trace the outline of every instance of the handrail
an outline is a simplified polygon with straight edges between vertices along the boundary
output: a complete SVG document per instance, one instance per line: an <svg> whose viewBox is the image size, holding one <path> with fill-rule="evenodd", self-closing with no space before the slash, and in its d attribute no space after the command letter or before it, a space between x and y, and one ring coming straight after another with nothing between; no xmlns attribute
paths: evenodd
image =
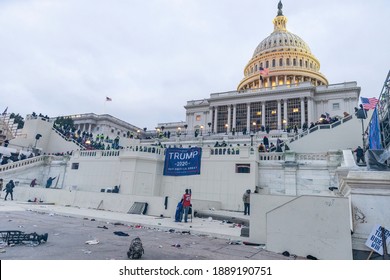
<svg viewBox="0 0 390 280"><path fill-rule="evenodd" d="M350 115L337 121L333 123L329 124L323 124L317 125L313 127L308 129L305 131L293 136L293 137L290 138L290 143L303 137L318 130L328 129L332 129L342 124L343 123L347 122L353 118L352 115Z"/></svg>
<svg viewBox="0 0 390 280"><path fill-rule="evenodd" d="M38 163L44 161L47 156L38 156L36 157L30 158L23 160L21 160L3 165L0 165L0 173L3 172L21 167L22 167Z"/></svg>
<svg viewBox="0 0 390 280"><path fill-rule="evenodd" d="M76 144L79 147L84 150L85 149L87 148L85 147L73 139L71 138L66 137L66 136L59 131L58 131L53 125L52 130L55 132L66 141L68 142L72 142Z"/></svg>

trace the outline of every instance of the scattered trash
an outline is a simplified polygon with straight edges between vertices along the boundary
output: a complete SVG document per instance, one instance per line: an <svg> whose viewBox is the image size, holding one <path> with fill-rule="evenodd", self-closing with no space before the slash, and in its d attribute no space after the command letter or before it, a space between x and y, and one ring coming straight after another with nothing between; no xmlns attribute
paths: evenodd
<svg viewBox="0 0 390 280"><path fill-rule="evenodd" d="M136 225L135 228L142 228L141 225Z"/></svg>
<svg viewBox="0 0 390 280"><path fill-rule="evenodd" d="M124 224L119 222L115 222L114 225L124 225Z"/></svg>
<svg viewBox="0 0 390 280"><path fill-rule="evenodd" d="M108 228L108 227L104 225L105 226L97 226L97 228L109 229Z"/></svg>
<svg viewBox="0 0 390 280"><path fill-rule="evenodd" d="M239 240L232 240L227 243L230 245L240 245L243 243Z"/></svg>
<svg viewBox="0 0 390 280"><path fill-rule="evenodd" d="M169 229L169 230L170 233L174 233L176 231L173 229Z"/></svg>
<svg viewBox="0 0 390 280"><path fill-rule="evenodd" d="M254 243L245 241L243 243L244 245L253 246L265 246L265 244Z"/></svg>
<svg viewBox="0 0 390 280"><path fill-rule="evenodd" d="M56 233L52 235L56 236L59 236L61 234L59 233Z"/></svg>
<svg viewBox="0 0 390 280"><path fill-rule="evenodd" d="M0 239L9 246L26 242L35 242L39 244L42 242L47 242L48 237L48 233L47 233L40 235L35 232L33 233L25 233L21 231L9 230L11 231L0 231Z"/></svg>
<svg viewBox="0 0 390 280"><path fill-rule="evenodd" d="M0 248L0 253L5 253L6 251L6 250L2 248L1 250Z"/></svg>
<svg viewBox="0 0 390 280"><path fill-rule="evenodd" d="M56 214L52 213L49 213L49 216L54 216Z"/></svg>
<svg viewBox="0 0 390 280"><path fill-rule="evenodd" d="M290 253L288 251L284 251L282 254L283 256L288 257L290 256Z"/></svg>
<svg viewBox="0 0 390 280"><path fill-rule="evenodd" d="M305 258L312 260L319 260L317 258L311 255L307 255L307 257Z"/></svg>
<svg viewBox="0 0 390 280"><path fill-rule="evenodd" d="M83 249L81 250L85 253L83 254L91 254L92 252L88 250Z"/></svg>
<svg viewBox="0 0 390 280"><path fill-rule="evenodd" d="M190 231L182 231L182 234L190 234Z"/></svg>
<svg viewBox="0 0 390 280"><path fill-rule="evenodd" d="M178 248L182 246L179 244L173 244L172 247L177 247Z"/></svg>
<svg viewBox="0 0 390 280"><path fill-rule="evenodd" d="M131 242L127 255L129 259L140 259L144 253L144 251L141 239L139 237L135 237Z"/></svg>
<svg viewBox="0 0 390 280"><path fill-rule="evenodd" d="M84 243L91 245L95 245L100 243L99 240L95 239L87 241Z"/></svg>
<svg viewBox="0 0 390 280"><path fill-rule="evenodd" d="M208 221L212 221L214 219L212 217L208 217Z"/></svg>
<svg viewBox="0 0 390 280"><path fill-rule="evenodd" d="M92 218L91 221L96 221L96 220Z"/></svg>
<svg viewBox="0 0 390 280"><path fill-rule="evenodd" d="M117 231L113 232L115 235L122 236L128 236L130 235L126 233L121 231Z"/></svg>
<svg viewBox="0 0 390 280"><path fill-rule="evenodd" d="M161 245L159 245L159 248L163 248L163 246Z"/></svg>

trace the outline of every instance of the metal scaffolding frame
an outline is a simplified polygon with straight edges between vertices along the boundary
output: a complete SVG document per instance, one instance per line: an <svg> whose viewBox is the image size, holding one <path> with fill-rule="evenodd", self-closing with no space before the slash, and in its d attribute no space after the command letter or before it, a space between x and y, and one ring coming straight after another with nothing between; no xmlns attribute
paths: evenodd
<svg viewBox="0 0 390 280"><path fill-rule="evenodd" d="M380 127L381 142L383 149L387 149L390 148L390 69L384 82L384 84L381 93L379 97L378 106L377 104L378 119Z"/></svg>

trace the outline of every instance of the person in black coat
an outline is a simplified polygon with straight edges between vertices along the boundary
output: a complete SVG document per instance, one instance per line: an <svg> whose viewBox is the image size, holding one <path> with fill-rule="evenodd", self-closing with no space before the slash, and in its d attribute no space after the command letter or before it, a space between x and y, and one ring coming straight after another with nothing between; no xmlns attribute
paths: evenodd
<svg viewBox="0 0 390 280"><path fill-rule="evenodd" d="M4 199L5 200L7 200L8 195L10 194L11 196L11 200L13 200L13 190L15 186L14 182L12 181L14 180L10 180L7 184L5 189L6 193L6 195Z"/></svg>

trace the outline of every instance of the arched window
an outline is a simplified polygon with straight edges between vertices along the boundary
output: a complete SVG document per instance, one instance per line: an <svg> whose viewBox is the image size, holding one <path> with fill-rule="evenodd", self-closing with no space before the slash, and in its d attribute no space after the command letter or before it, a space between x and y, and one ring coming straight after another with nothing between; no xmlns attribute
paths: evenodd
<svg viewBox="0 0 390 280"><path fill-rule="evenodd" d="M301 58L299 61L299 66L302 67L303 66L303 62Z"/></svg>
<svg viewBox="0 0 390 280"><path fill-rule="evenodd" d="M308 68L308 61L305 61L305 67Z"/></svg>
<svg viewBox="0 0 390 280"><path fill-rule="evenodd" d="M255 73L258 69L258 65L256 63L255 68Z"/></svg>
<svg viewBox="0 0 390 280"><path fill-rule="evenodd" d="M274 58L272 61L272 67L275 67L276 65L276 60Z"/></svg>
<svg viewBox="0 0 390 280"><path fill-rule="evenodd" d="M295 58L293 60L293 66L297 66L297 62Z"/></svg>
<svg viewBox="0 0 390 280"><path fill-rule="evenodd" d="M288 57L286 60L286 65L289 66L290 66L290 59Z"/></svg>
<svg viewBox="0 0 390 280"><path fill-rule="evenodd" d="M266 61L266 68L269 68L269 61Z"/></svg>
<svg viewBox="0 0 390 280"><path fill-rule="evenodd" d="M279 60L279 66L283 66L283 59L281 57Z"/></svg>

